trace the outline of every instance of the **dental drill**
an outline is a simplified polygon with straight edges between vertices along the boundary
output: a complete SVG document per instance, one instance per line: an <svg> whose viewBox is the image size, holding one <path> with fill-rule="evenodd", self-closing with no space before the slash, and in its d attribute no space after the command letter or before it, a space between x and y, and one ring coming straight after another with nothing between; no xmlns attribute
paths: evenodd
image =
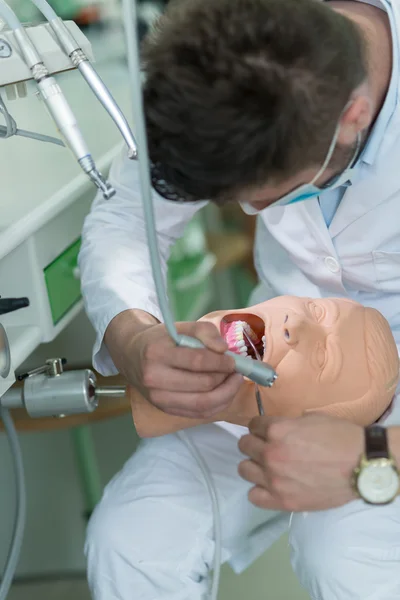
<svg viewBox="0 0 400 600"><path fill-rule="evenodd" d="M118 128L128 148L128 157L131 159L137 159L137 149L136 142L128 122L115 100L108 89L105 85L74 37L61 18L60 19L56 13L46 0L31 0L48 21L60 45L71 61L74 67L78 68L81 74L99 101L111 117Z"/></svg>
<svg viewBox="0 0 400 600"><path fill-rule="evenodd" d="M76 119L62 91L55 78L51 76L36 48L15 14L4 0L0 0L0 16L7 24L13 32L23 58L30 69L39 91L40 95L57 127L82 169L91 180L103 194L107 200L115 194L114 190L98 171L77 123Z"/></svg>

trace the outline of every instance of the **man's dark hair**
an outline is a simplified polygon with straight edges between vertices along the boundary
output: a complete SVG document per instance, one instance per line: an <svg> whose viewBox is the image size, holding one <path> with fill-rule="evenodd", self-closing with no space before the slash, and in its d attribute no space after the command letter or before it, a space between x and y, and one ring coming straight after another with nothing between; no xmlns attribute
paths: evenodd
<svg viewBox="0 0 400 600"><path fill-rule="evenodd" d="M150 156L153 162L161 164L164 178L178 190L200 199L209 199L222 202L243 190L298 173L301 169L322 165L339 119L352 93L366 79L366 69L363 38L355 24L319 0L182 0L171 6L144 47L143 55L146 74L144 98Z"/></svg>

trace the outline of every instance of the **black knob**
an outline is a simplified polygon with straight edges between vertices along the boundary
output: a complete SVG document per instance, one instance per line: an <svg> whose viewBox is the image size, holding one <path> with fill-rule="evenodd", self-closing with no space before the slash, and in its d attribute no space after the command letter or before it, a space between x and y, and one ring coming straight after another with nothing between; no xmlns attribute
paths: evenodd
<svg viewBox="0 0 400 600"><path fill-rule="evenodd" d="M23 297L25 298L0 298L0 315L6 314L30 306L29 298Z"/></svg>

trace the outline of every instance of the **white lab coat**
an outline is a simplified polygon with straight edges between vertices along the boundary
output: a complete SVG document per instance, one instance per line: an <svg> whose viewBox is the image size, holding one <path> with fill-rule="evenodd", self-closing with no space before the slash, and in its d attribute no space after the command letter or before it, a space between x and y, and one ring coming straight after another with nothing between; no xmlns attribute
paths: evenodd
<svg viewBox="0 0 400 600"><path fill-rule="evenodd" d="M316 199L283 208L268 208L259 215L255 256L261 284L251 301L260 301L274 295L289 294L317 297L336 296L349 297L381 311L388 320L400 349L400 101L396 93L396 105L375 160L360 162L352 185L346 192L328 229ZM179 444L175 435L144 444L109 485L90 525L86 549L93 597L100 600L116 593L122 598L131 597L132 589L140 589L141 582L149 588L142 598L155 598L157 586L167 589L164 575L157 564L158 548L164 549L163 540L174 538L173 552L168 549L171 565L167 575L187 573L179 557L194 556L192 549L199 549L201 556L193 562L193 570L197 574L205 559L208 544L186 537L207 526L210 510L201 515L206 502L189 483L196 466L184 467L185 448L178 448L177 477L169 459L168 444ZM370 590L374 598L399 598L398 502L386 507L373 507L374 514L359 501L338 509L294 515L290 534L293 566L302 583L315 598L366 598ZM125 150L112 166L110 179L117 192L116 197L107 202L98 195L84 226L80 263L83 293L88 314L97 332L93 365L104 374L115 374L115 367L102 341L105 330L113 317L125 309L140 308L161 319L150 268L139 189L137 165L125 158ZM239 503L222 514L232 523L243 524L243 531L238 537L236 549L230 559L239 572L267 548L286 526L285 514L274 523L263 510L260 524L256 524L256 509L248 503L246 490L243 506ZM231 480L236 494L244 482L237 477L234 460L236 444L228 451L220 445L233 439L222 432L209 440L205 427L188 432L199 437L196 443L206 458L208 450L212 449L211 469L216 469L215 479L221 499L232 497L232 491L225 495L225 488ZM186 223L202 205L181 205L168 202L154 195L157 227L164 272L170 246L183 232ZM386 425L400 425L400 403L396 402ZM392 0L396 21L400 30L400 0ZM184 526L181 514L188 515L197 498L193 519ZM181 497L186 501L177 521L172 517ZM150 534L149 525L158 515L157 535ZM161 501L155 513L153 502L167 496L169 501ZM154 476L155 465L163 471L159 478ZM217 458L224 456L224 467L219 469ZM149 559L151 578L143 570ZM171 593L171 598L182 598L181 592ZM161 461L168 457L167 473ZM183 583L178 579L174 583L180 591ZM230 531L230 525L225 523L222 531ZM142 489L151 481L150 492ZM394 69L400 68L396 57ZM154 482L147 476L151 470ZM198 588L203 578L197 577Z"/></svg>
<svg viewBox="0 0 400 600"><path fill-rule="evenodd" d="M338 296L349 297L381 311L390 323L397 342L400 348L400 98L397 92L395 109L388 125L378 154L372 164L361 160L351 187L347 190L329 227L325 223L317 199L285 207L268 208L261 212L258 219L255 260L263 290L258 299L276 295L289 294L315 297ZM126 309L137 308L150 312L161 320L150 267L139 188L137 163L127 160L124 149L111 168L110 180L116 190L116 197L105 202L99 194L84 225L80 265L86 310L97 332L97 339L94 351L94 366L104 374L115 374L115 367L102 341L105 330L114 316ZM182 233L187 222L204 204L200 203L184 205L166 201L155 194L155 209L162 263L165 271L170 247ZM392 0L396 22L400 30L400 0ZM395 68L399 69L397 45L394 49Z"/></svg>

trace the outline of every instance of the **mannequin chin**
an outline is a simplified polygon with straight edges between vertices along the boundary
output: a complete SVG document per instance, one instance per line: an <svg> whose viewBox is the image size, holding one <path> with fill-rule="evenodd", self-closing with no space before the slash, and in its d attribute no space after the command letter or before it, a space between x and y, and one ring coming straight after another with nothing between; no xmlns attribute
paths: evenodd
<svg viewBox="0 0 400 600"><path fill-rule="evenodd" d="M379 419L390 405L399 377L399 359L396 345L388 323L379 312L350 300L333 298L315 299L290 296L281 296L246 309L233 311L219 311L208 314L201 319L213 323L227 342L230 350L249 356L248 360L258 358L274 367L279 377L272 388L259 388L265 413L269 416L297 417L309 412L317 412L350 420L361 425L368 425ZM195 419L171 416L156 408L132 387L129 391L134 422L140 437L155 437L202 424L220 421L246 426L258 413L253 382L245 380L228 409L209 419Z"/></svg>

